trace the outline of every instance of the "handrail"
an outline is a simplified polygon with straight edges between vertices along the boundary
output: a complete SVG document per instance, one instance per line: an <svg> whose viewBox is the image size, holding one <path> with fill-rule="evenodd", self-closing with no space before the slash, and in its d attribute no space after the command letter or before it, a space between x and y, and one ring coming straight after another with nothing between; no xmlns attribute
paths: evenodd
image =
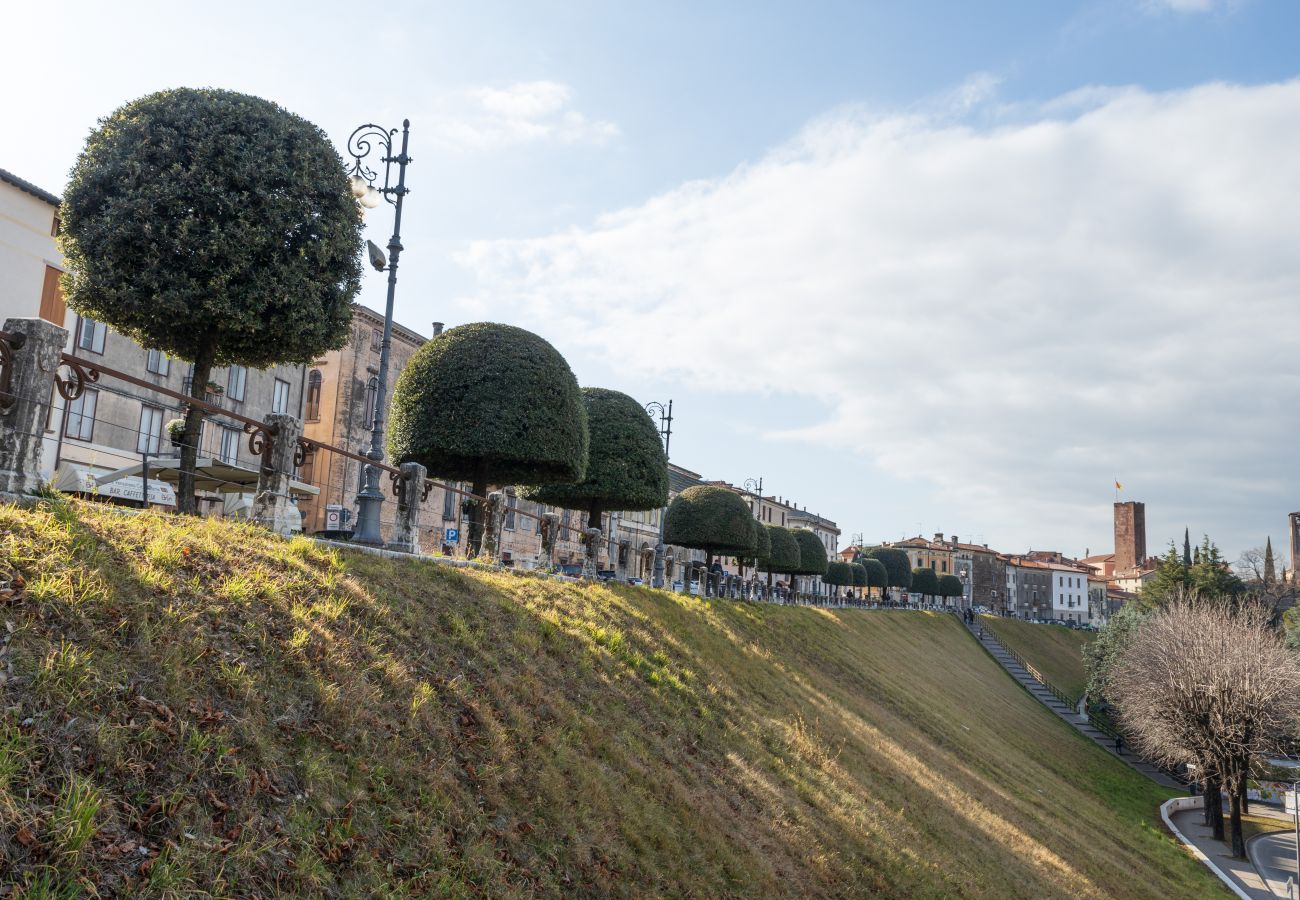
<svg viewBox="0 0 1300 900"><path fill-rule="evenodd" d="M1007 645L997 633L991 628L984 629L1004 652L1005 652L1018 662L1034 680L1046 688L1061 702L1071 709L1077 708L1082 695L1073 697L1067 694L1051 682L1034 666L1019 653Z"/></svg>

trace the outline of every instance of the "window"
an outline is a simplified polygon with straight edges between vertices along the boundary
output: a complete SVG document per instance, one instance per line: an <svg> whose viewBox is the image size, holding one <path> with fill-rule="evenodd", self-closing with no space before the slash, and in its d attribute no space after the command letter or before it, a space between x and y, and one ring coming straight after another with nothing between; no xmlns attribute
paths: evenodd
<svg viewBox="0 0 1300 900"><path fill-rule="evenodd" d="M444 521L454 521L456 517L455 510L455 503L457 495L449 487L443 491L443 517Z"/></svg>
<svg viewBox="0 0 1300 900"><path fill-rule="evenodd" d="M306 420L314 422L320 420L320 400L322 385L322 376L320 370L314 369L309 374L306 401Z"/></svg>
<svg viewBox="0 0 1300 900"><path fill-rule="evenodd" d="M369 380L367 385L363 423L363 426L368 429L372 428L375 420L378 392L378 379L377 375L372 375Z"/></svg>
<svg viewBox="0 0 1300 900"><path fill-rule="evenodd" d="M88 318L83 318L81 324L81 332L78 343L79 349L101 355L104 351L105 338L107 329L104 324Z"/></svg>
<svg viewBox="0 0 1300 900"><path fill-rule="evenodd" d="M228 372L226 395L231 400L237 402L244 402L245 394L247 370L242 366L231 366Z"/></svg>
<svg viewBox="0 0 1300 900"><path fill-rule="evenodd" d="M51 237L56 237L60 234L61 228L61 219L57 214L52 217L52 225L50 233Z"/></svg>
<svg viewBox="0 0 1300 900"><path fill-rule="evenodd" d="M382 344L383 334L381 330L376 329L372 329L371 342L371 348L372 352L380 352L382 349Z"/></svg>
<svg viewBox="0 0 1300 900"><path fill-rule="evenodd" d="M239 441L241 433L240 429L222 426L219 456L221 462L231 465L237 464Z"/></svg>
<svg viewBox="0 0 1300 900"><path fill-rule="evenodd" d="M274 387L272 407L272 413L283 414L288 413L290 386L288 382L278 378L274 379Z"/></svg>
<svg viewBox="0 0 1300 900"><path fill-rule="evenodd" d="M161 408L146 405L142 405L139 423L139 433L137 437L137 452L144 454L158 454L164 418L164 414Z"/></svg>
<svg viewBox="0 0 1300 900"><path fill-rule="evenodd" d="M80 397L70 402L67 407L67 416L65 432L66 437L78 440L89 441L92 437L97 405L98 391L93 389L85 389Z"/></svg>
<svg viewBox="0 0 1300 900"><path fill-rule="evenodd" d="M508 494L506 500L506 509L503 526L504 530L514 531L516 527L516 511L518 504L518 498L513 494Z"/></svg>
<svg viewBox="0 0 1300 900"><path fill-rule="evenodd" d="M39 314L40 318L58 325L62 326L66 317L66 303L61 290L60 281L61 271L51 266L46 266L42 291Z"/></svg>
<svg viewBox="0 0 1300 900"><path fill-rule="evenodd" d="M146 367L147 371L164 377L169 374L170 360L164 352L154 349L147 350Z"/></svg>

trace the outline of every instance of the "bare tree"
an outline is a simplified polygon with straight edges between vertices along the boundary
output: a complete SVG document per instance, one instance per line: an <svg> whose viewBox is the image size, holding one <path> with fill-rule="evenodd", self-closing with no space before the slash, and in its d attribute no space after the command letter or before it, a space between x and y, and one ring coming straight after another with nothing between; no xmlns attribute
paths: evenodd
<svg viewBox="0 0 1300 900"><path fill-rule="evenodd" d="M1300 656L1285 647L1281 637L1270 625L1271 611L1255 602L1233 604L1181 597L1156 610L1127 644L1110 678L1109 692L1118 712L1120 725L1137 751L1159 763L1195 765L1205 785L1207 805L1217 802L1221 786L1229 795L1232 853L1241 859L1246 855L1240 820L1246 779L1257 757L1280 750L1300 725ZM1212 816L1216 837L1223 839L1222 814Z"/></svg>

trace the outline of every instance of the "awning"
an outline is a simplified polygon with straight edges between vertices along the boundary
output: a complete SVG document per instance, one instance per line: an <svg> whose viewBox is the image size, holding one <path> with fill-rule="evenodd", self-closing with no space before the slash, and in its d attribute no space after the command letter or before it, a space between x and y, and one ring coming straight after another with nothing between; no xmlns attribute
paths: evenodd
<svg viewBox="0 0 1300 900"><path fill-rule="evenodd" d="M124 477L102 484L90 470L84 467L64 462L55 473L53 484L56 490L72 493L82 493L130 501L138 503L142 500L141 480L139 471L132 477ZM175 493L171 485L151 477L148 482L148 500L151 505L176 506Z"/></svg>
<svg viewBox="0 0 1300 900"><path fill-rule="evenodd" d="M255 493L259 478L259 471L211 458L199 457L196 462L195 475L195 490L217 493ZM154 476L161 481L173 484L178 482L180 462L178 458L161 458L150 461L148 465L152 481ZM111 472L96 479L96 483L101 486L126 478L139 478L144 464L137 464ZM294 496L319 495L319 488L291 479L290 494Z"/></svg>

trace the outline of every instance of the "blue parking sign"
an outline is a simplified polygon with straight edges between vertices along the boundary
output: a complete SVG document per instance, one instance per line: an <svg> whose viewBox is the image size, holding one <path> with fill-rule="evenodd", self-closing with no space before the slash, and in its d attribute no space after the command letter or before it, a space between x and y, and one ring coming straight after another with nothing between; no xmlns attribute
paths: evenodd
<svg viewBox="0 0 1300 900"><path fill-rule="evenodd" d="M448 528L445 532L446 541L450 543L459 543L459 528Z"/></svg>

